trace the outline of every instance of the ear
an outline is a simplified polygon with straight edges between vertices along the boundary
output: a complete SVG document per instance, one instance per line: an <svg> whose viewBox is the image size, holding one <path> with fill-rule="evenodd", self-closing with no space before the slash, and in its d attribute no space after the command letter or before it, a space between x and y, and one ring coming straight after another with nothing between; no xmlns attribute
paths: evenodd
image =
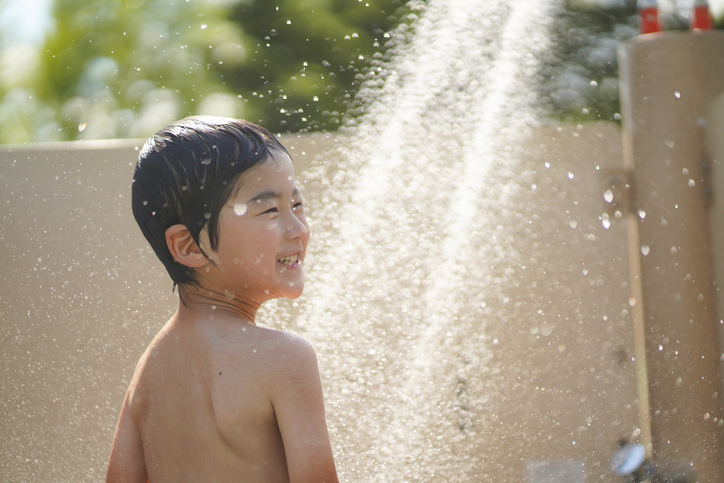
<svg viewBox="0 0 724 483"><path fill-rule="evenodd" d="M179 263L188 267L195 268L199 268L207 265L209 261L196 243L186 226L178 224L170 227L165 231L166 242L169 250L174 259Z"/></svg>

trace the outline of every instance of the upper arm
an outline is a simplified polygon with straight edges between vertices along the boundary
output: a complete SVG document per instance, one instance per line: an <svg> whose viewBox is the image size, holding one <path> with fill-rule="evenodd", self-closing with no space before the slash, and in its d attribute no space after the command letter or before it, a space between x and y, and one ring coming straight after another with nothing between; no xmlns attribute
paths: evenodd
<svg viewBox="0 0 724 483"><path fill-rule="evenodd" d="M148 479L145 463L140 433L131 415L129 404L129 397L127 393L123 405L114 437L106 477L106 483L123 482L131 482L146 483Z"/></svg>
<svg viewBox="0 0 724 483"><path fill-rule="evenodd" d="M272 402L283 442L291 483L337 483L337 478L326 423L321 382L315 353L309 344L299 339L286 353L286 362L281 370L273 391Z"/></svg>

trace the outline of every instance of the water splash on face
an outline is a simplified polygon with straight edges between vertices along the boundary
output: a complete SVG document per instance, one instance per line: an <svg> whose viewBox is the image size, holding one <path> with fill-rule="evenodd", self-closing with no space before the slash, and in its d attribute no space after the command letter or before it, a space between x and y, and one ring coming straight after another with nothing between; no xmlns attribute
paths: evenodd
<svg viewBox="0 0 724 483"><path fill-rule="evenodd" d="M248 208L246 203L235 203L233 209L234 209L234 213L238 216L242 216L246 213Z"/></svg>

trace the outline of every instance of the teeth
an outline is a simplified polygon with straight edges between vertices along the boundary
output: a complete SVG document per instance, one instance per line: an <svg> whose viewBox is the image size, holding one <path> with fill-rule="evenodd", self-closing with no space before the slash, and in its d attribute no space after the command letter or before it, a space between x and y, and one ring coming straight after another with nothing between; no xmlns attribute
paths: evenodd
<svg viewBox="0 0 724 483"><path fill-rule="evenodd" d="M298 256L299 255L296 254L285 257L284 257L278 260L281 263L285 265L292 265L298 262Z"/></svg>

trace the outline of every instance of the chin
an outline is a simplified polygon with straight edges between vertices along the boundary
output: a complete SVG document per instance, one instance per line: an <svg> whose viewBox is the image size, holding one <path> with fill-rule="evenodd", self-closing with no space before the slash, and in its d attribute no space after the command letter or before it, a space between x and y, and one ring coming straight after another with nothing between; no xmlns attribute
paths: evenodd
<svg viewBox="0 0 724 483"><path fill-rule="evenodd" d="M302 294L303 290L301 287L299 290L294 291L290 291L286 293L283 294L283 298L289 299L292 300L299 298Z"/></svg>
<svg viewBox="0 0 724 483"><path fill-rule="evenodd" d="M299 298L302 294L304 286L304 281L300 282L296 282L294 287L290 287L285 290L281 292L281 297L292 300Z"/></svg>

